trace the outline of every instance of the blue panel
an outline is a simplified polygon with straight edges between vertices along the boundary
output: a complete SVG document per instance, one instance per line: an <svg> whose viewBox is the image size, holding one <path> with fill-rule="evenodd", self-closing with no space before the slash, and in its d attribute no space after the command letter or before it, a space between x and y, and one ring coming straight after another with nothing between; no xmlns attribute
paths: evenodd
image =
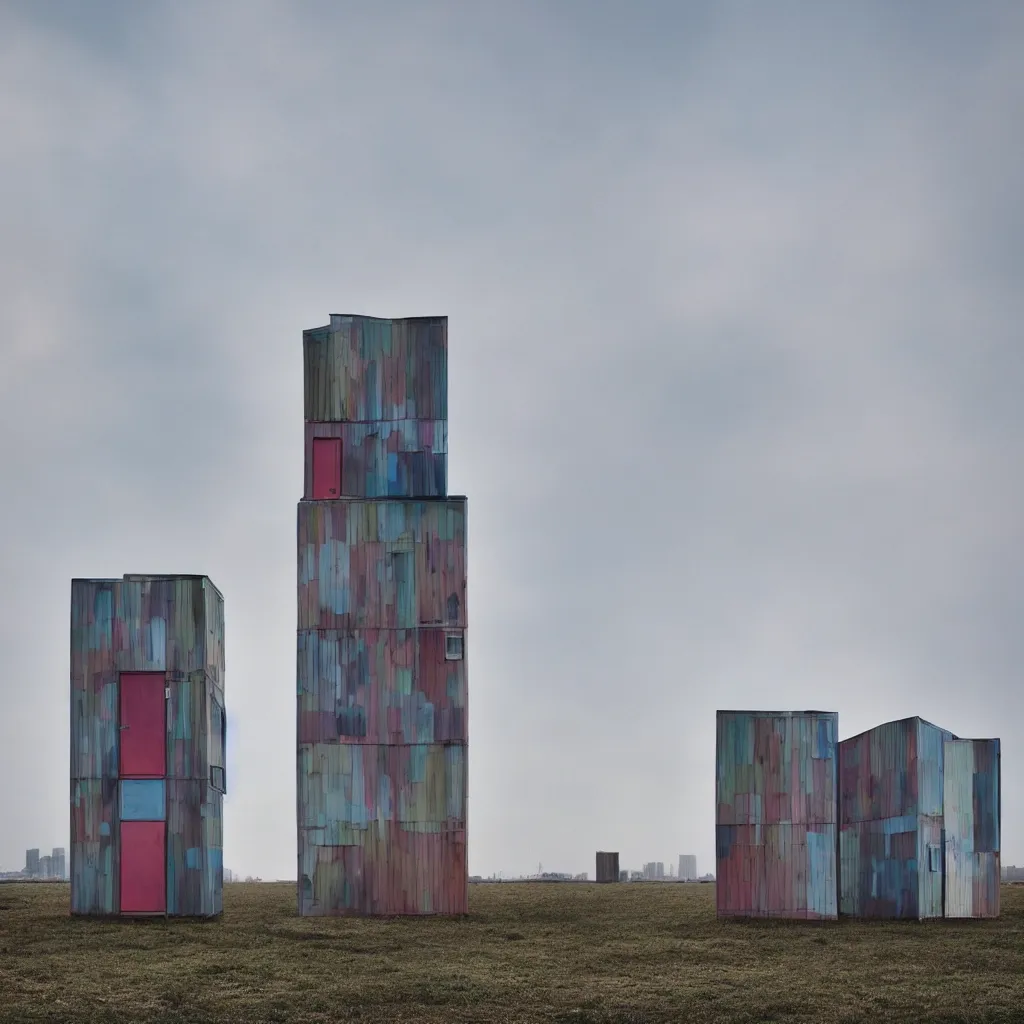
<svg viewBox="0 0 1024 1024"><path fill-rule="evenodd" d="M120 816L122 821L162 821L166 819L166 807L164 779L123 779L121 783L121 809Z"/></svg>

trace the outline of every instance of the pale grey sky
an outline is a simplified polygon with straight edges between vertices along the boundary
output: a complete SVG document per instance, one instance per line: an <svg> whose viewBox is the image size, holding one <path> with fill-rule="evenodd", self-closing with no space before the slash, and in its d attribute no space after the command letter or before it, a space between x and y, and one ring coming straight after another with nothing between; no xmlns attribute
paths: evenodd
<svg viewBox="0 0 1024 1024"><path fill-rule="evenodd" d="M70 577L144 572L208 573L225 594L230 739L225 861L236 872L295 876L295 505L302 487L301 332L338 312L450 316L450 487L470 496L470 870L475 873L594 869L595 849L619 849L623 866L695 852L701 872L713 867L714 709L761 706L839 710L841 737L914 713L963 735L1003 738L1003 863L1024 862L1022 771L1024 351L1024 4L1008 3L452 2L5 2L0 9L0 563L0 867L20 868L26 847L68 844L68 624Z"/></svg>

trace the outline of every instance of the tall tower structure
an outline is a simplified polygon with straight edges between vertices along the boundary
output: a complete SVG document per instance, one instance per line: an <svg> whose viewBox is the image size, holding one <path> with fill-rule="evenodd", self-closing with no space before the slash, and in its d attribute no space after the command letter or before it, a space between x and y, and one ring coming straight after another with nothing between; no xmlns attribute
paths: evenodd
<svg viewBox="0 0 1024 1024"><path fill-rule="evenodd" d="M447 495L447 317L387 319L332 314L328 326L304 331L305 455L304 495L298 506L298 627L297 640L298 908L301 915L459 914L467 912L467 785L466 498Z"/></svg>

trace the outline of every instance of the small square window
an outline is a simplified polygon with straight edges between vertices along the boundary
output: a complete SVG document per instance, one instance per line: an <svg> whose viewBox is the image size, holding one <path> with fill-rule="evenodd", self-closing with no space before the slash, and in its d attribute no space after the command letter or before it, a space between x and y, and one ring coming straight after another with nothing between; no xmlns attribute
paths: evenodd
<svg viewBox="0 0 1024 1024"><path fill-rule="evenodd" d="M447 633L445 639L445 656L446 660L462 660L463 656L463 635L460 633Z"/></svg>
<svg viewBox="0 0 1024 1024"><path fill-rule="evenodd" d="M217 766L211 766L210 771L210 783L212 788L222 793L225 791L225 787L224 768Z"/></svg>
<svg viewBox="0 0 1024 1024"><path fill-rule="evenodd" d="M929 872L940 872L940 849L938 845L931 844L928 846L929 866Z"/></svg>

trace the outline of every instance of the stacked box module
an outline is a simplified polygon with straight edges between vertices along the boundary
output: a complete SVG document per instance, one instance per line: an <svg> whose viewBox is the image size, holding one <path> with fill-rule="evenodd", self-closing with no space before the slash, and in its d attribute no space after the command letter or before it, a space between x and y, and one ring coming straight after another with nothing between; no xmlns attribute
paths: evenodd
<svg viewBox="0 0 1024 1024"><path fill-rule="evenodd" d="M76 579L71 582L71 908L74 915L155 915L213 917L222 912L222 806L225 789L224 610L222 595L206 576L127 575L121 579Z"/></svg>
<svg viewBox="0 0 1024 1024"><path fill-rule="evenodd" d="M329 325L304 332L305 390L305 491L298 508L297 764L298 784L298 908L301 915L463 914L468 902L467 852L466 498L447 495L447 317L390 320L332 314Z"/></svg>
<svg viewBox="0 0 1024 1024"><path fill-rule="evenodd" d="M838 714L830 712L718 711L717 720L716 787L717 911L720 916L774 917L818 919L836 918L837 764L836 757Z"/></svg>
<svg viewBox="0 0 1024 1024"><path fill-rule="evenodd" d="M990 917L999 914L999 740L964 740L916 716L879 726L839 743L840 815L840 913L853 916L888 918Z"/></svg>

